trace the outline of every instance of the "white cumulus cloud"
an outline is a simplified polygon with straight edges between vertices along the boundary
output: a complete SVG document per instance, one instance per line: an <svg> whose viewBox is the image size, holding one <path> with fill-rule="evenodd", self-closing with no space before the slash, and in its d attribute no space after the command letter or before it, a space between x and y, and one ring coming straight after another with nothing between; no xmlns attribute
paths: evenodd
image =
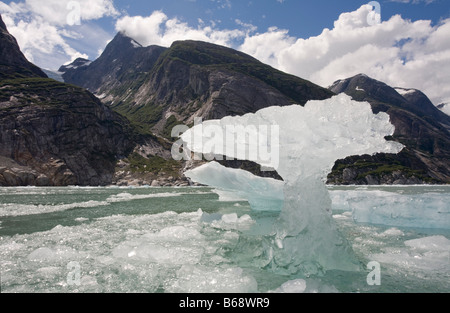
<svg viewBox="0 0 450 313"><path fill-rule="evenodd" d="M93 24L88 22L106 16L119 16L111 0L48 0L44 1L38 0L27 0L22 2L12 2L8 4L0 1L0 13L8 29L16 38L21 49L29 60L44 68L57 69L61 64L69 62L79 57L89 57L84 53L78 52L85 49L76 49L77 43L86 43L85 39L97 38L96 45L98 40L106 42L106 38L99 39L98 34L109 36ZM71 28L73 21L79 21L80 25ZM93 36L95 32L97 36Z"/></svg>
<svg viewBox="0 0 450 313"><path fill-rule="evenodd" d="M116 24L116 30L123 32L145 46L152 45L170 46L174 41L181 40L194 40L205 41L227 46L230 46L236 40L244 38L256 29L253 25L243 23L237 19L235 23L241 27L239 29L223 30L215 28L214 25L208 26L202 20L196 28L191 26L177 18L169 18L166 14L161 11L155 11L149 17L135 16L125 16L119 19Z"/></svg>
<svg viewBox="0 0 450 313"><path fill-rule="evenodd" d="M367 16L372 11L372 6L364 5L355 11L341 14L334 24L333 29L325 29L320 35L304 39L291 37L287 30L270 29L266 32L246 37L239 49L279 69L312 81L323 86L328 86L337 80L363 73L394 86L416 88L425 92L435 104L450 100L450 87L448 83L450 77L450 19L442 21L439 25L432 26L431 21L421 20L413 22L396 15L388 20L375 25L368 25Z"/></svg>

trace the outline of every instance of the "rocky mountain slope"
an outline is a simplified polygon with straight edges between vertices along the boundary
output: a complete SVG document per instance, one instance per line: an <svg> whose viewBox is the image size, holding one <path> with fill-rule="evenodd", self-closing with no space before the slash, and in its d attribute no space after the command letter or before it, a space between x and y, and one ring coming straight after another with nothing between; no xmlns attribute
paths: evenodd
<svg viewBox="0 0 450 313"><path fill-rule="evenodd" d="M89 92L79 87L62 83L48 78L39 68L27 61L21 52L14 37L9 34L0 16L0 171L0 186L20 186L24 185L53 186L80 185L104 185L112 183L117 159L130 153L135 145L134 131L127 120L103 104Z"/></svg>
<svg viewBox="0 0 450 313"><path fill-rule="evenodd" d="M268 66L245 54L232 49L208 43L195 41L176 41L169 49L156 46L142 47L131 38L119 33L110 43L100 57L89 65L72 69L61 68L65 81L86 88L99 96L103 102L129 118L144 130L168 138L172 127L177 124L190 125L195 117L206 119L222 118L228 115L240 115L275 105L283 106L295 103L303 104L312 99L324 99L333 95L330 91L294 76L283 73Z"/></svg>
<svg viewBox="0 0 450 313"><path fill-rule="evenodd" d="M360 184L409 184L432 183L450 183L450 117L439 110L431 102L423 93L416 89L394 88L361 74L351 78L335 82L329 89L337 94L343 92L351 96L356 100L369 102L372 106L374 113L385 112L391 117L391 122L395 125L396 130L392 139L401 143L407 147L398 155L379 154L375 156L352 157L338 161L329 177L329 183Z"/></svg>

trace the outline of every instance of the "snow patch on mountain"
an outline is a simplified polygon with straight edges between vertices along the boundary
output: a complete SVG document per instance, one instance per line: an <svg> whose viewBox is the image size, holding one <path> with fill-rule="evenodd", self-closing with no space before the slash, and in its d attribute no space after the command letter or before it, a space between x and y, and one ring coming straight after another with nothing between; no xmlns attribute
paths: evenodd
<svg viewBox="0 0 450 313"><path fill-rule="evenodd" d="M394 88L399 94L403 96L415 93L416 92L418 91L416 89L412 89L400 88L396 87L398 88Z"/></svg>
<svg viewBox="0 0 450 313"><path fill-rule="evenodd" d="M131 44L132 44L134 48L142 48L142 45L137 42L133 39L131 39Z"/></svg>

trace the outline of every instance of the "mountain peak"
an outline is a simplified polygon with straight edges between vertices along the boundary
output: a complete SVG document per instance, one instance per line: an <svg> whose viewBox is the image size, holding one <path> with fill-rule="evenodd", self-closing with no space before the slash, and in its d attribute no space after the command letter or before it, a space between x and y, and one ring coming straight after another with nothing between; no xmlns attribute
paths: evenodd
<svg viewBox="0 0 450 313"><path fill-rule="evenodd" d="M121 46L121 48L143 48L143 45L138 42L134 39L123 32L118 32L111 42L110 42L108 46L114 46L112 47Z"/></svg>
<svg viewBox="0 0 450 313"><path fill-rule="evenodd" d="M45 73L40 68L29 62L21 51L15 38L8 32L7 28L0 15L0 79L23 77L47 77Z"/></svg>
<svg viewBox="0 0 450 313"><path fill-rule="evenodd" d="M7 31L6 25L5 24L2 19L1 14L0 16L0 30L3 31Z"/></svg>
<svg viewBox="0 0 450 313"><path fill-rule="evenodd" d="M92 62L85 59L79 59L67 66L60 67L60 71L64 73L63 78L66 82L86 88L92 92L99 95L119 87L126 82L132 83L139 77L150 71L159 57L167 48L155 46L144 47L134 39L119 31L114 38L108 44L99 58Z"/></svg>
<svg viewBox="0 0 450 313"><path fill-rule="evenodd" d="M231 48L207 42L191 40L186 40L182 41L174 41L169 50L169 56L179 58L189 62L190 63L200 65L238 64L251 62L256 64L261 62L249 55Z"/></svg>
<svg viewBox="0 0 450 313"><path fill-rule="evenodd" d="M89 66L89 65L93 62L89 60L84 58L78 58L69 64L61 66L59 70L59 72L66 72L71 69L77 69L81 67Z"/></svg>

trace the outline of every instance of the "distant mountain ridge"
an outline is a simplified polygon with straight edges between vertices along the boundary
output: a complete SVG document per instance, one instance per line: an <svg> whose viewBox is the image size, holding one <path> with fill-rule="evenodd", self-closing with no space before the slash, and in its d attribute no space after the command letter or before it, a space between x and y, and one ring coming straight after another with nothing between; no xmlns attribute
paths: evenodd
<svg viewBox="0 0 450 313"><path fill-rule="evenodd" d="M295 103L304 104L311 99L326 99L333 95L330 91L305 80L276 70L241 52L228 48L208 43L195 41L175 41L169 49L156 46L142 47L132 39L119 32L108 45L102 55L89 66L72 70L61 69L65 81L86 88L99 96L105 104L109 105L148 132L156 133L167 137L168 131L174 124L181 123L188 125L192 123L194 116L209 119L221 118L230 115L240 115L275 105L285 106Z"/></svg>

